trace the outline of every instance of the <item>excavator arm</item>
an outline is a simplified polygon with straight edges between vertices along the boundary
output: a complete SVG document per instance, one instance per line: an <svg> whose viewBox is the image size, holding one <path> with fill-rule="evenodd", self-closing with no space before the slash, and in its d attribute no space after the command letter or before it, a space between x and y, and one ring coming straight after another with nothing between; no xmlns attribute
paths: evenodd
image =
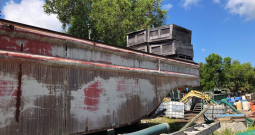
<svg viewBox="0 0 255 135"><path fill-rule="evenodd" d="M180 101L181 102L185 103L189 101L190 98L195 97L200 98L206 101L207 102L209 102L210 98L209 95L206 94L198 91L192 90L190 92L183 97Z"/></svg>

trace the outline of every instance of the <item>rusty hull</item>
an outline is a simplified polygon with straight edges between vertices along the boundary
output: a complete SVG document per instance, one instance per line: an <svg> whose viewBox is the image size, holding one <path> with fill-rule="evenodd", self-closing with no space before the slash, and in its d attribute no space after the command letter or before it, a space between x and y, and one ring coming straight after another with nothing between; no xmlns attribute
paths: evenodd
<svg viewBox="0 0 255 135"><path fill-rule="evenodd" d="M48 135L77 134L101 131L106 129L119 127L131 124L149 115L160 103L165 96L172 90L178 87L192 87L199 86L199 64L174 60L159 56L97 42L74 37L60 33L13 22L0 19L0 135L16 134L25 135Z"/></svg>

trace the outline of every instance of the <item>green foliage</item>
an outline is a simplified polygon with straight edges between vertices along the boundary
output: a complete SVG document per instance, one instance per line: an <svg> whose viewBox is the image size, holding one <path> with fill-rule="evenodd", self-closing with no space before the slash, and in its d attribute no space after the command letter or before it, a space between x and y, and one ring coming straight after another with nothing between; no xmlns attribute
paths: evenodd
<svg viewBox="0 0 255 135"><path fill-rule="evenodd" d="M230 131L232 130L230 130L226 128L226 129L221 132L219 132L217 131L212 134L209 135L234 135L236 134Z"/></svg>
<svg viewBox="0 0 255 135"><path fill-rule="evenodd" d="M229 84L230 81L230 77L229 73L231 69L231 64L232 58L228 57L225 57L223 61L222 73L221 84L220 82L221 86L219 87L222 87L227 88Z"/></svg>
<svg viewBox="0 0 255 135"><path fill-rule="evenodd" d="M244 91L248 91L254 89L254 79L255 73L253 68L250 62L241 64L239 61L236 60L232 62L231 70L229 72L229 76L230 82L228 86L229 89L233 91L241 90Z"/></svg>
<svg viewBox="0 0 255 135"><path fill-rule="evenodd" d="M206 61L201 68L200 76L201 86L203 86L204 90L210 90L216 87L219 88L221 84L224 77L223 70L223 64L222 57L220 55L216 54L212 53L214 54L211 54L207 57L205 59Z"/></svg>
<svg viewBox="0 0 255 135"><path fill-rule="evenodd" d="M167 11L161 9L161 4L163 0L104 0L46 0L44 7L44 11L49 14L57 14L59 19L63 24L63 29L69 34L83 38L89 38L88 31L91 28L91 39L100 41L121 46L126 46L126 33L129 32L145 28L156 27L163 25L165 23L166 15Z"/></svg>
<svg viewBox="0 0 255 135"><path fill-rule="evenodd" d="M248 130L246 131L243 132L251 131L255 130L255 127L253 126L248 126Z"/></svg>
<svg viewBox="0 0 255 135"><path fill-rule="evenodd" d="M254 91L255 89L255 68L253 68L250 62L245 63L241 64L239 60L233 60L229 57L222 59L221 55L215 54L214 53L209 55L209 56L205 58L206 62L207 63L199 63L200 67L200 78L201 86L203 90L210 90L216 88L227 88L232 91L239 91L237 90L246 91Z"/></svg>

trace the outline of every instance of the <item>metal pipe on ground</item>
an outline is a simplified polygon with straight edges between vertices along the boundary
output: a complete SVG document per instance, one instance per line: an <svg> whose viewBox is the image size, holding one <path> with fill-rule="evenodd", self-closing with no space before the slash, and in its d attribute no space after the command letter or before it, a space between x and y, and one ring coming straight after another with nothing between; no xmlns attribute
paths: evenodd
<svg viewBox="0 0 255 135"><path fill-rule="evenodd" d="M170 127L167 123L163 123L161 124L147 128L136 132L123 134L117 134L120 135L157 135L163 133L168 133L168 132L170 128Z"/></svg>
<svg viewBox="0 0 255 135"><path fill-rule="evenodd" d="M221 102L222 103L223 103L227 105L233 109L233 110L239 114L243 114L240 112L234 107L230 104L228 103L226 99L222 99ZM246 118L245 116L246 120L250 121L247 123L251 124L253 122L254 124L253 120L247 117Z"/></svg>
<svg viewBox="0 0 255 135"><path fill-rule="evenodd" d="M204 107L204 109L198 114L189 122L183 127L179 130L182 130L188 127L193 123L195 122L193 121L195 121L209 109L209 107Z"/></svg>
<svg viewBox="0 0 255 135"><path fill-rule="evenodd" d="M221 115L215 115L214 117L215 119L218 118L230 117L237 118L245 118L246 115L244 114L225 114Z"/></svg>

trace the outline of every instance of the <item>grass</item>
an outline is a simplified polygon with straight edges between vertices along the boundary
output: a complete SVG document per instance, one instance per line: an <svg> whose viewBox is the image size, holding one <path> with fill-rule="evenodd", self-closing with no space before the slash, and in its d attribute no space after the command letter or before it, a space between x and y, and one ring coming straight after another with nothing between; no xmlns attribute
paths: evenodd
<svg viewBox="0 0 255 135"><path fill-rule="evenodd" d="M152 126L157 125L163 123L168 123L170 127L170 131L169 131L170 133L175 132L181 129L186 123L187 122L182 122L182 119L172 119L165 117L157 117L156 119L144 120L141 122L144 123L148 124L148 126Z"/></svg>
<svg viewBox="0 0 255 135"><path fill-rule="evenodd" d="M209 134L212 135L234 135L245 132L255 130L255 126L251 126L253 127L249 126L247 130L242 132L232 133L230 130L226 129L222 132L214 132L214 134Z"/></svg>
<svg viewBox="0 0 255 135"><path fill-rule="evenodd" d="M225 131L219 132L215 132L212 134L209 135L236 135L229 130L227 129L223 130Z"/></svg>
<svg viewBox="0 0 255 135"><path fill-rule="evenodd" d="M255 130L255 126L251 126L253 127L249 126L247 131L250 131ZM245 132L246 132L246 131L245 130Z"/></svg>

